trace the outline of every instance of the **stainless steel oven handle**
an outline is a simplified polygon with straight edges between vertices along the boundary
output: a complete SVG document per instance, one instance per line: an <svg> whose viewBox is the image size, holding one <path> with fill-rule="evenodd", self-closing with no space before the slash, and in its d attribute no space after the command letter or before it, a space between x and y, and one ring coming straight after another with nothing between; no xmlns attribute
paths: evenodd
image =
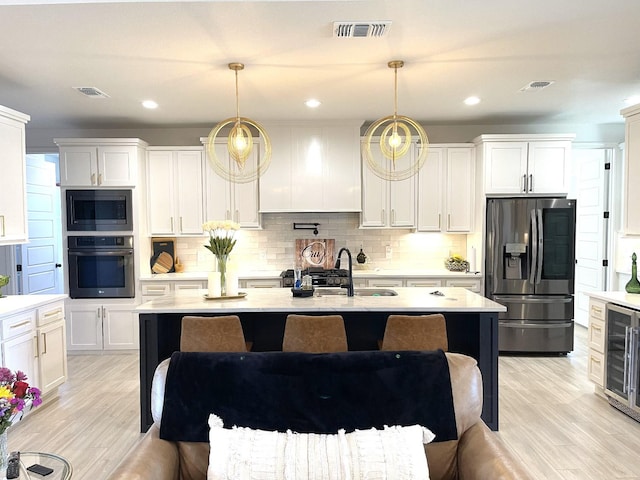
<svg viewBox="0 0 640 480"><path fill-rule="evenodd" d="M628 356L629 352L630 337L631 327L627 326L625 328L625 345L624 356L623 379L623 393L627 394L629 386L629 360Z"/></svg>
<svg viewBox="0 0 640 480"><path fill-rule="evenodd" d="M133 255L133 249L121 249L123 250L107 251L77 251L69 250L69 256L114 256Z"/></svg>

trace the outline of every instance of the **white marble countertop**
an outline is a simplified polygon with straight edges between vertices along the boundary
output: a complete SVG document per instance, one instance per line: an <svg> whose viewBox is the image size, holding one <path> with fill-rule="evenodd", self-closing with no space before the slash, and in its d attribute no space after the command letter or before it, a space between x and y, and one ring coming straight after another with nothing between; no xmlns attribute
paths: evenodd
<svg viewBox="0 0 640 480"><path fill-rule="evenodd" d="M48 294L44 295L11 295L0 297L0 316L5 316L20 312L24 310L31 309L56 301L66 299L68 295L60 294Z"/></svg>
<svg viewBox="0 0 640 480"><path fill-rule="evenodd" d="M438 288L416 287L399 287L394 289L398 296L359 296L333 295L317 296L322 289L316 289L316 295L307 298L293 297L290 289L272 289L250 288L240 290L246 293L246 297L237 299L211 300L205 298L206 290L186 291L163 296L145 303L137 307L138 313L194 313L211 311L224 312L322 312L345 311L432 312L506 312L506 307L461 287ZM431 295L434 290L440 290L445 296Z"/></svg>
<svg viewBox="0 0 640 480"><path fill-rule="evenodd" d="M396 278L400 277L405 278L440 278L444 277L451 278L483 278L481 273L452 272L443 268L436 270L393 270L371 269L353 269L353 278ZM190 271L190 272L158 274L142 274L139 280L146 281L175 281L206 280L208 276L208 272L203 272ZM252 279L279 279L282 271L239 271L239 280Z"/></svg>
<svg viewBox="0 0 640 480"><path fill-rule="evenodd" d="M607 302L609 302L634 309L640 310L640 294L630 294L625 291L597 291L593 292L584 292L587 296Z"/></svg>

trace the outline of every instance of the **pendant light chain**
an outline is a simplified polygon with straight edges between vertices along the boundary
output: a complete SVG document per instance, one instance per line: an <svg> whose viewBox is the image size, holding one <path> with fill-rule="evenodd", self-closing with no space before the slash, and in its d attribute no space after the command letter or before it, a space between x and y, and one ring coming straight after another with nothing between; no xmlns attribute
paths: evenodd
<svg viewBox="0 0 640 480"><path fill-rule="evenodd" d="M239 97L238 76L238 71L239 70L235 69L235 80L236 100L236 118L238 122L240 121L239 110Z"/></svg>

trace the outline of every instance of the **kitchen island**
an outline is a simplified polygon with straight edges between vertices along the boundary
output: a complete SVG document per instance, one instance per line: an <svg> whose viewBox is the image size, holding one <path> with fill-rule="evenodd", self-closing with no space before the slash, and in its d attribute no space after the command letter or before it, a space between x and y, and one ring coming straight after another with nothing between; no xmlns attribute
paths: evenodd
<svg viewBox="0 0 640 480"><path fill-rule="evenodd" d="M482 419L495 431L498 427L498 341L498 313L507 310L503 306L463 288L438 288L443 295L434 295L435 288L401 287L394 289L396 296L369 296L321 295L324 289L316 289L316 295L307 298L293 297L290 289L244 289L245 297L236 299L210 300L205 298L206 290L191 291L163 296L138 306L140 329L141 431L146 431L153 422L150 412L150 392L153 373L157 364L179 349L181 320L184 315L209 316L235 314L240 317L246 339L253 342L253 351L281 351L286 316L292 313L315 314L340 314L344 318L349 350L376 350L383 335L388 314L418 314L441 313L446 317L449 351L467 354L475 358L482 373L484 401Z"/></svg>

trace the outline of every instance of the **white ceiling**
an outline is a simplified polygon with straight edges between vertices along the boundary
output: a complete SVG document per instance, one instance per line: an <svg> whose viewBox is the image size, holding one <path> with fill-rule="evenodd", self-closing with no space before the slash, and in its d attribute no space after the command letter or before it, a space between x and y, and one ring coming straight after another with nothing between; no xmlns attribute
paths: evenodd
<svg viewBox="0 0 640 480"><path fill-rule="evenodd" d="M30 128L102 127L209 126L235 114L234 75L227 67L228 62L243 62L247 68L239 74L240 114L256 121L348 119L371 121L393 113L393 71L387 67L388 60L403 59L406 66L399 71L399 112L429 125L512 123L591 124L620 123L624 99L640 92L640 46L638 30L640 0L561 0L431 0L126 2L115 3L0 1L0 104L31 114ZM393 23L386 38L332 38L333 21L388 21ZM108 99L89 99L71 88L78 86L94 86L110 95ZM519 90L531 81L555 81L550 87L529 93ZM469 95L481 96L481 104L469 108L461 102ZM155 110L144 110L139 103L149 97L161 105ZM310 110L302 103L311 96L323 102L317 110Z"/></svg>

